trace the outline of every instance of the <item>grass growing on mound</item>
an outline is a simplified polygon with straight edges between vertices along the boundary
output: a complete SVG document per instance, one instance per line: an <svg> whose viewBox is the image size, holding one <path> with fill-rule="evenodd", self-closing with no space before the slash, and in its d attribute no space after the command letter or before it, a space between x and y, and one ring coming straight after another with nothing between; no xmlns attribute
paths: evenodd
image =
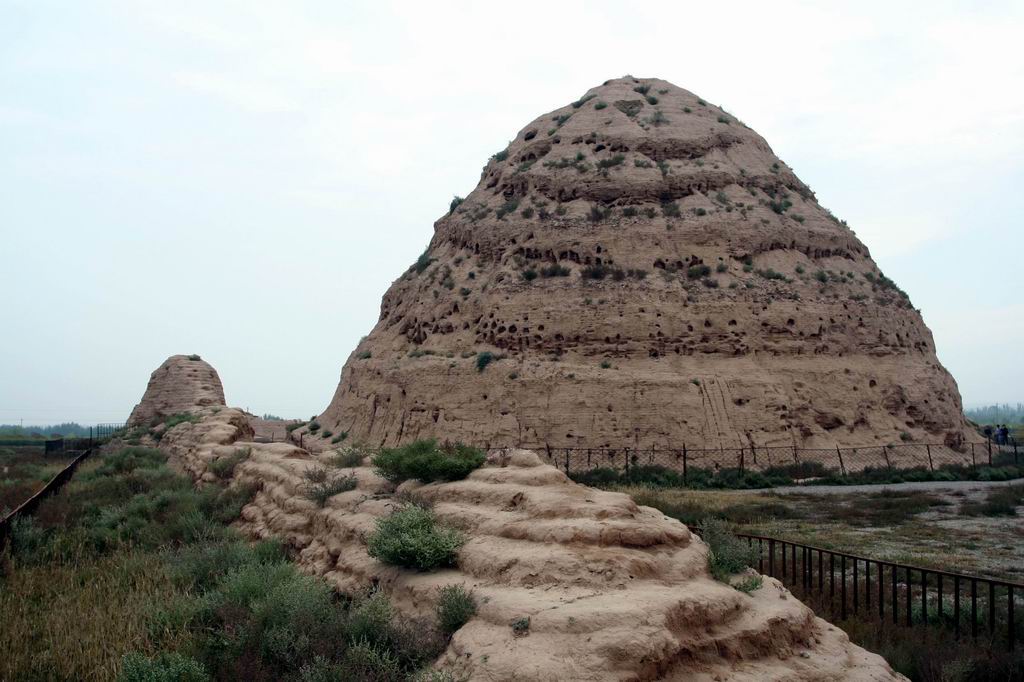
<svg viewBox="0 0 1024 682"><path fill-rule="evenodd" d="M399 448L383 449L373 459L373 463L381 475L390 481L397 483L410 479L417 479L425 483L440 480L449 481L463 479L483 464L486 458L482 450L459 444L447 444L439 446L435 440L421 440Z"/></svg>
<svg viewBox="0 0 1024 682"><path fill-rule="evenodd" d="M708 566L713 577L717 580L728 583L733 576L743 571L754 564L757 560L757 553L755 548L733 535L726 523L713 517L706 517L702 523L701 537L709 547Z"/></svg>
<svg viewBox="0 0 1024 682"><path fill-rule="evenodd" d="M377 529L367 538L367 550L369 555L387 563L423 571L456 565L457 551L465 542L464 536L457 530L440 525L431 510L410 503L386 517L377 520Z"/></svg>
<svg viewBox="0 0 1024 682"><path fill-rule="evenodd" d="M362 466L363 461L367 453L358 448L352 448L340 452L323 460L327 465L339 468L352 468Z"/></svg>
<svg viewBox="0 0 1024 682"><path fill-rule="evenodd" d="M438 621L442 630L450 635L459 629L474 616L478 608L471 592L467 590L461 585L446 585L440 589L437 608Z"/></svg>
<svg viewBox="0 0 1024 682"><path fill-rule="evenodd" d="M319 507L323 507L330 498L336 495L353 490L357 487L358 481L354 475L344 476L328 475L326 469L313 469L312 472L324 472L324 477L320 480L313 480L305 487L304 494L307 498L315 502Z"/></svg>
<svg viewBox="0 0 1024 682"><path fill-rule="evenodd" d="M247 460L251 453L251 448L240 448L230 455L222 456L210 463L209 470L220 479L230 479L234 474L235 469L241 462Z"/></svg>

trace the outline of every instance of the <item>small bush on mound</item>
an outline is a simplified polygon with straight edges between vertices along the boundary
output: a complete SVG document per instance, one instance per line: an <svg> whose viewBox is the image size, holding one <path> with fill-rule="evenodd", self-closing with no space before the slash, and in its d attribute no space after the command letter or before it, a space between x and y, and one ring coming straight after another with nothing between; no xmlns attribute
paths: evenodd
<svg viewBox="0 0 1024 682"><path fill-rule="evenodd" d="M713 578L726 583L734 575L743 571L754 564L757 560L756 550L731 533L727 524L719 519L708 517L703 520L700 536L709 547L708 566Z"/></svg>
<svg viewBox="0 0 1024 682"><path fill-rule="evenodd" d="M377 529L367 538L367 550L369 555L390 564L427 571L456 565L456 553L466 540L457 530L439 525L432 511L416 505L408 505L377 521Z"/></svg>
<svg viewBox="0 0 1024 682"><path fill-rule="evenodd" d="M323 480L311 482L306 488L304 493L307 498L313 501L320 507L324 507L327 501L332 497L339 494L353 490L357 487L358 481L354 475L344 476L328 477L324 469L325 474ZM312 471L319 472L319 468Z"/></svg>
<svg viewBox="0 0 1024 682"><path fill-rule="evenodd" d="M165 426L165 432L178 425L184 423L197 423L201 418L197 415L187 413L177 413L167 417L162 421Z"/></svg>
<svg viewBox="0 0 1024 682"><path fill-rule="evenodd" d="M247 459L251 453L251 448L241 448L230 455L222 456L210 463L209 470L216 476L221 479L231 478L238 464Z"/></svg>
<svg viewBox="0 0 1024 682"><path fill-rule="evenodd" d="M425 483L441 480L448 481L463 479L483 464L486 458L482 450L459 444L447 444L439 446L435 440L421 440L399 448L382 450L373 460L379 474L395 483L410 479L417 479Z"/></svg>
<svg viewBox="0 0 1024 682"><path fill-rule="evenodd" d="M326 459L325 462L327 465L339 468L353 468L361 466L365 457L365 453L361 450L357 448L353 448L338 453Z"/></svg>
<svg viewBox="0 0 1024 682"><path fill-rule="evenodd" d="M440 589L437 610L438 621L443 631L448 634L452 634L462 627L476 613L477 607L473 595L461 585L446 585Z"/></svg>

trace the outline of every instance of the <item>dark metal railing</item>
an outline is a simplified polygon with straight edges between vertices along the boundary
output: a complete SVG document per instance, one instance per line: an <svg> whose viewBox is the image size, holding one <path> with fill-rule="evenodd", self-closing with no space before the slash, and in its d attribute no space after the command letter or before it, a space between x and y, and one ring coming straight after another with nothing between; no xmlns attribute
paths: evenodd
<svg viewBox="0 0 1024 682"><path fill-rule="evenodd" d="M815 596L826 601L832 615L843 621L852 613L908 626L929 625L952 628L957 639L969 635L973 641L985 635L994 643L1003 639L1008 649L1013 650L1021 637L1016 624L1016 612L1024 598L1024 584L870 558L802 543L743 533L735 533L757 549L757 568L761 573L778 579L806 597Z"/></svg>

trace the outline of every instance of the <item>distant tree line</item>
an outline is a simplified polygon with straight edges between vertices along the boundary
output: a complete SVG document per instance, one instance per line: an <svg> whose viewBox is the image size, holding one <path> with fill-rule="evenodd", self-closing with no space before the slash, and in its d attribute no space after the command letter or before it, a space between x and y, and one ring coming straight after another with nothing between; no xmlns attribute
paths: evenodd
<svg viewBox="0 0 1024 682"><path fill-rule="evenodd" d="M967 418L979 424L1024 424L1024 403L1018 403L1014 405L1009 404L995 405L966 409L964 412Z"/></svg>
<svg viewBox="0 0 1024 682"><path fill-rule="evenodd" d="M0 424L0 438L24 438L61 436L82 437L89 436L90 426L83 426L75 422L64 423L44 426L40 425L26 426L11 424Z"/></svg>

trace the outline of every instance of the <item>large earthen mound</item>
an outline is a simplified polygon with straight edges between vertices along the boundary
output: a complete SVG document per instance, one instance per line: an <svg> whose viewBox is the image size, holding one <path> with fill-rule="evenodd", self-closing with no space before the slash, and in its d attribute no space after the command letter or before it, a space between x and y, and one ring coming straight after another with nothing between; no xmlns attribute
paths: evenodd
<svg viewBox="0 0 1024 682"><path fill-rule="evenodd" d="M932 335L904 293L881 273L857 235L818 204L812 192L755 132L728 113L665 81L624 77L590 90L582 99L535 119L486 165L477 188L436 223L434 236L422 257L384 294L378 323L346 362L335 397L318 421L327 430L370 443L390 445L430 436L494 446L525 445L640 447L832 446L889 443L903 439L958 444L966 432L957 385L937 360Z"/></svg>
<svg viewBox="0 0 1024 682"><path fill-rule="evenodd" d="M712 579L707 570L707 547L683 525L651 508L637 506L628 496L580 486L527 450L493 453L487 464L463 481L423 485L412 481L395 488L368 465L338 471L358 478L358 488L332 497L322 509L305 497L305 471L322 465L317 457L290 444L244 442L250 432L243 412L231 408L206 412L199 423L184 423L168 431L160 443L193 477L210 480L210 463L242 452L248 457L235 467L235 483L258 489L254 501L244 508L240 527L254 537L275 537L294 551L301 569L324 577L341 591L353 595L384 588L397 608L411 616L432 618L441 586L460 583L475 593L479 612L457 632L437 664L468 680L900 680L882 659L850 643L844 632L821 620L774 579L765 577L763 586L748 595ZM458 569L422 573L386 565L367 555L365 540L378 520L411 499L430 505L441 520L462 530L469 539L459 553ZM511 623L529 618L529 634L517 633Z"/></svg>
<svg viewBox="0 0 1024 682"><path fill-rule="evenodd" d="M127 423L130 426L151 424L163 417L180 413L190 413L202 408L225 405L224 391L219 377L215 369L197 355L175 355L170 357L152 373L146 390L141 400L132 411Z"/></svg>

